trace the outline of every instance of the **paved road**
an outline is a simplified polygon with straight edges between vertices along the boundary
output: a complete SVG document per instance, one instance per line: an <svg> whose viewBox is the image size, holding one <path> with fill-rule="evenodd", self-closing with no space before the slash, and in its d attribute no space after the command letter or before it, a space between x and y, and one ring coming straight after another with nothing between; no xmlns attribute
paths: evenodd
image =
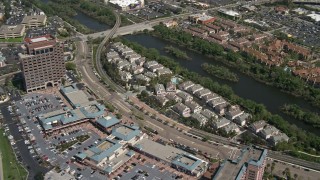
<svg viewBox="0 0 320 180"><path fill-rule="evenodd" d="M279 160L293 164L300 165L300 166L312 169L319 171L320 171L320 165L319 163L311 162L303 160L286 155L283 154L278 152L270 151L268 153L268 157L272 158L273 159Z"/></svg>

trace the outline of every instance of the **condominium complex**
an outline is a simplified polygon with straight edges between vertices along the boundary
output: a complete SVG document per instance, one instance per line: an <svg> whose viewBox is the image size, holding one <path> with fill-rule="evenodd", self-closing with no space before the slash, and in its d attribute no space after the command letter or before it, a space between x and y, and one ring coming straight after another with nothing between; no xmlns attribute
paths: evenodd
<svg viewBox="0 0 320 180"><path fill-rule="evenodd" d="M64 59L63 50L63 45L58 42L55 38L50 35L43 36L32 38L26 38L24 45L21 46L24 52L19 54L19 58L21 62L22 70L25 84L25 88L27 92L31 92L53 86L58 86L61 82L61 78L63 78L65 71Z"/></svg>

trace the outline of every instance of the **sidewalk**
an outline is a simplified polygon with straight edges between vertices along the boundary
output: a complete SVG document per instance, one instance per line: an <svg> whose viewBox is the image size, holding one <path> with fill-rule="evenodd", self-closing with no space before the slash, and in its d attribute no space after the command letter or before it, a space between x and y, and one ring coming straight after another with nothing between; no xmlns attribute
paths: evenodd
<svg viewBox="0 0 320 180"><path fill-rule="evenodd" d="M0 180L4 180L3 170L2 163L2 155L0 151Z"/></svg>

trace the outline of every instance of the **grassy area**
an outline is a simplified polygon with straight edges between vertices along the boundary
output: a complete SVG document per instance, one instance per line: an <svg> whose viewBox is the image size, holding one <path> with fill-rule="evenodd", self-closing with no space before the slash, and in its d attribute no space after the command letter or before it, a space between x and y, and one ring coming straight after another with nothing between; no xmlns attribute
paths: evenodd
<svg viewBox="0 0 320 180"><path fill-rule="evenodd" d="M62 144L57 146L56 149L60 151L61 152L69 148L75 144L78 143L78 140L73 140L75 141L71 141L67 143Z"/></svg>
<svg viewBox="0 0 320 180"><path fill-rule="evenodd" d="M13 180L22 180L26 179L27 175L27 171L22 167L16 159L11 146L6 136L3 136L3 129L0 129L0 149L2 156L2 162L4 175L4 179Z"/></svg>
<svg viewBox="0 0 320 180"><path fill-rule="evenodd" d="M90 136L88 135L81 135L75 138L80 142L83 142L90 138Z"/></svg>
<svg viewBox="0 0 320 180"><path fill-rule="evenodd" d="M93 47L93 56L91 57L93 57L92 61L93 59L93 63L96 70L96 54L98 47L98 45L94 44Z"/></svg>
<svg viewBox="0 0 320 180"><path fill-rule="evenodd" d="M23 40L23 38L21 37L17 38L12 38L4 39L0 39L0 42L22 42Z"/></svg>

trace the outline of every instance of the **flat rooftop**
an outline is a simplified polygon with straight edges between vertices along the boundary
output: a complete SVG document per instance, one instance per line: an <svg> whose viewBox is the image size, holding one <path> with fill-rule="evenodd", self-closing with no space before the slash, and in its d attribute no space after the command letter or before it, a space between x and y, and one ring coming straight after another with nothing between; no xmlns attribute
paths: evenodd
<svg viewBox="0 0 320 180"><path fill-rule="evenodd" d="M164 171L159 171L161 170L157 167L152 168L152 166L151 164L147 164L143 165L137 164L136 166L131 169L128 173L122 173L123 176L120 178L124 180L131 179L135 176L138 175L147 179L145 180L174 180L175 178L174 173L170 172L166 170ZM138 172L139 170L147 172L149 175L146 177Z"/></svg>
<svg viewBox="0 0 320 180"><path fill-rule="evenodd" d="M226 160L220 167L217 173L214 177L213 180L234 180L237 176L241 170L243 166L244 165L249 162L253 160L256 161L258 161L261 155L263 155L263 150L255 148L250 148L249 150L245 148L241 150L238 156L233 158L233 159Z"/></svg>
<svg viewBox="0 0 320 180"><path fill-rule="evenodd" d="M0 28L0 34L15 33L19 34L24 31L24 25L2 25Z"/></svg>
<svg viewBox="0 0 320 180"><path fill-rule="evenodd" d="M31 16L25 16L22 21L22 24L28 24L30 22L43 22L41 23L45 22L46 18L46 15L33 15Z"/></svg>
<svg viewBox="0 0 320 180"><path fill-rule="evenodd" d="M186 152L171 146L163 145L146 138L144 138L137 144L141 147L142 151L146 152L151 155L168 162L172 162L174 159L176 157L181 154L186 153Z"/></svg>
<svg viewBox="0 0 320 180"><path fill-rule="evenodd" d="M88 105L95 104L91 101L90 101L88 96L84 91L77 88L76 84L72 84L72 85L64 87L63 87L60 89L61 91L66 97L74 108L79 107L90 106Z"/></svg>
<svg viewBox="0 0 320 180"><path fill-rule="evenodd" d="M120 122L116 117L109 115L107 116L102 117L104 118L99 118L97 121L97 123L104 127L104 128L108 128L116 124L120 123Z"/></svg>
<svg viewBox="0 0 320 180"><path fill-rule="evenodd" d="M133 138L139 135L141 131L135 126L130 126L122 125L117 127L112 130L112 135L118 138L119 139L127 141L129 141Z"/></svg>

